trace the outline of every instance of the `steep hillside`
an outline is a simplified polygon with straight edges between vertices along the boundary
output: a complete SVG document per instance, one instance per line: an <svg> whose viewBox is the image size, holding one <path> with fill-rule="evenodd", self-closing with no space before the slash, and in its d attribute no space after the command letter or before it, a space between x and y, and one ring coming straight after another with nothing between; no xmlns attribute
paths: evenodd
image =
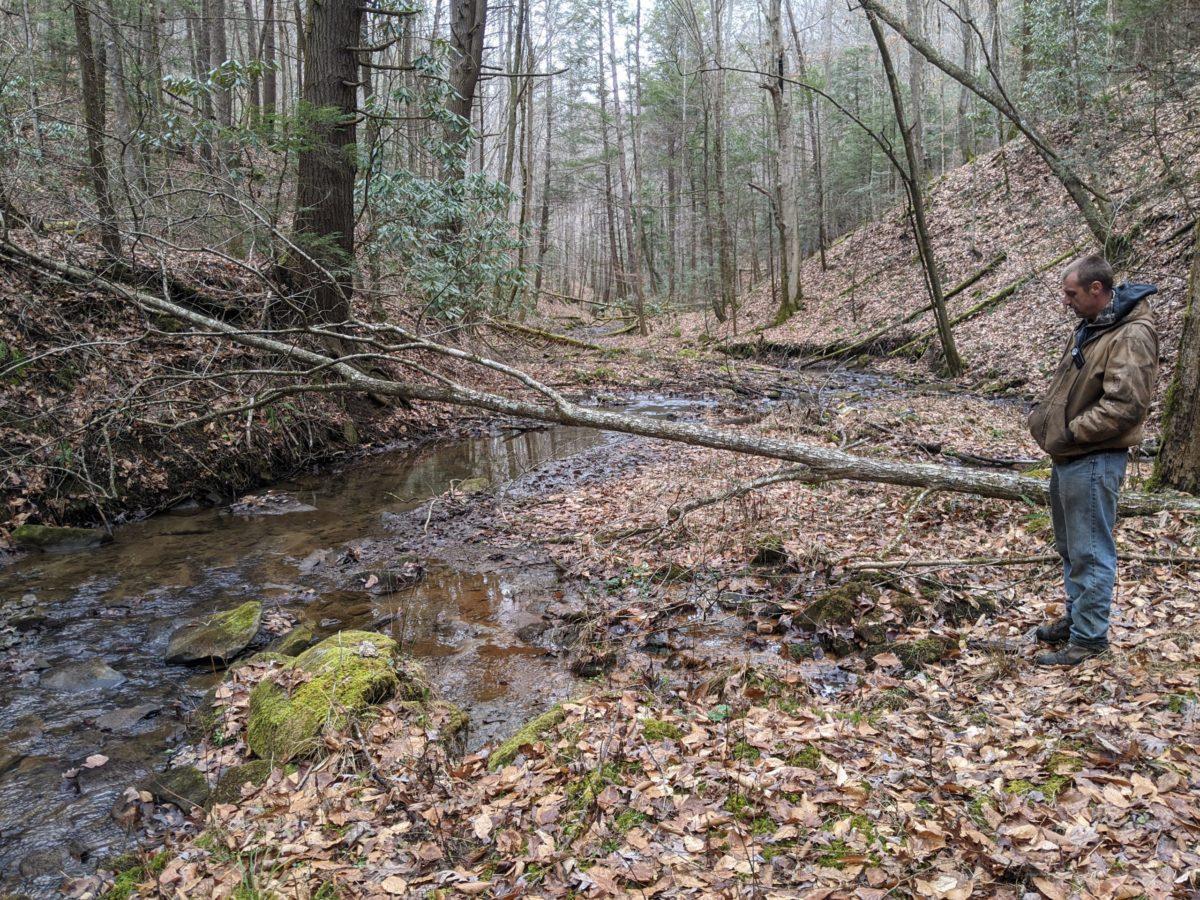
<svg viewBox="0 0 1200 900"><path fill-rule="evenodd" d="M937 179L929 188L928 216L945 290L950 290L1002 256L1002 261L948 303L952 317L960 315L1018 282L1015 292L954 328L959 349L969 368L962 382L1034 393L1055 361L1072 321L1059 302L1060 277L1067 260L1094 247L1075 206L1035 152L1020 138ZM728 344L759 344L759 348L812 357L836 344L849 345L886 328L883 337L856 352L871 351L869 363L887 371L929 372L936 363L937 341L924 344L933 354L887 355L935 327L929 311L907 324L896 324L929 303L904 209L900 208L839 238L827 251L825 269L816 254L806 259L800 271L805 295L803 309L780 327L762 327L773 319L777 303L766 284L743 296L736 335L730 321L719 327L710 316L689 313L677 323L684 340L707 332ZM1168 371L1174 359L1196 211L1200 206L1200 90L1163 100L1136 84L1112 101L1128 111L1121 130L1096 135L1063 126L1053 137L1072 154L1084 155L1113 199L1120 228L1135 235L1135 256L1118 278L1155 283L1164 359ZM625 343L635 346L645 340L630 336Z"/></svg>

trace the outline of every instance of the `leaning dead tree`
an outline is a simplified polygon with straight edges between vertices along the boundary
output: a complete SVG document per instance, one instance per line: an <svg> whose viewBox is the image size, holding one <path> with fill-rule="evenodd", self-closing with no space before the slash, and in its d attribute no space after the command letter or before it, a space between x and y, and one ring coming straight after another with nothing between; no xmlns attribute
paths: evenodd
<svg viewBox="0 0 1200 900"><path fill-rule="evenodd" d="M281 331L253 331L223 322L172 301L106 278L88 269L49 259L0 239L0 260L27 267L49 280L102 290L152 316L169 316L194 327L193 337L226 340L261 352L281 362L271 373L286 383L173 427L193 426L224 417L243 414L290 395L307 392L352 392L471 407L511 416L647 437L796 463L795 480L857 480L1045 504L1048 500L1048 481L1025 476L857 456L844 451L688 423L657 420L582 406L521 370L466 350L435 342L396 324L352 321L337 330L313 325ZM1127 491L1118 505L1124 515L1148 515L1171 509L1200 514L1200 500ZM450 361L456 368L497 373L513 383L513 396L476 388L437 368L437 360ZM333 342L349 349L337 357L314 348ZM411 374L410 381L374 374L389 367Z"/></svg>

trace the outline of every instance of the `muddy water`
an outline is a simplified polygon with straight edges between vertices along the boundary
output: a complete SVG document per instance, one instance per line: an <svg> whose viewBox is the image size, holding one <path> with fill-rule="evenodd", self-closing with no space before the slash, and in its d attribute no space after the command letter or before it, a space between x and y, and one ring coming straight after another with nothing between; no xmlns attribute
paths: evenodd
<svg viewBox="0 0 1200 900"><path fill-rule="evenodd" d="M385 455L339 472L276 486L271 493L287 503L239 513L230 508L181 510L117 529L113 544L73 554L30 556L0 570L0 602L35 604L39 608L12 646L0 652L0 894L10 889L46 896L68 875L87 871L100 859L130 848L130 839L108 814L122 791L164 762L163 752L183 738L183 719L220 674L162 662L168 638L180 622L254 598L264 599L267 623L291 618L324 634L348 627L378 627L393 634L426 663L445 695L469 710L476 744L539 705L571 691L571 679L554 657L521 637L544 606L560 600L554 567L522 560L464 565L472 548L460 548L453 565L434 558L413 561L426 575L416 586L391 595L365 589L354 562L359 545L403 547L404 535L386 526L389 515L412 510L464 479L482 477L497 485L552 459L563 458L612 438L587 429L558 427L469 440L416 453ZM107 763L68 780L61 775L97 752L108 757ZM100 662L120 674L84 677L77 665ZM630 411L661 415L672 403L636 404Z"/></svg>

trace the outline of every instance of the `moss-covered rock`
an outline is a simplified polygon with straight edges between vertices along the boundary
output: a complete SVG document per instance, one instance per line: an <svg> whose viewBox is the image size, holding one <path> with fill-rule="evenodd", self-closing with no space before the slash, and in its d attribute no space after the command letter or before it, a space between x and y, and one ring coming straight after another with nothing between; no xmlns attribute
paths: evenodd
<svg viewBox="0 0 1200 900"><path fill-rule="evenodd" d="M397 642L381 634L361 631L345 631L334 635L300 654L277 678L269 677L260 682L250 693L247 743L257 757L279 761L314 755L321 750L321 735L327 730L335 732L343 730L374 705L396 696L409 700L427 700L429 695L428 683L418 663L397 657ZM289 691L278 682L295 684Z"/></svg>
<svg viewBox="0 0 1200 900"><path fill-rule="evenodd" d="M458 483L457 489L460 493L467 494L475 494L483 492L489 489L491 485L490 479L480 476L465 479Z"/></svg>
<svg viewBox="0 0 1200 900"><path fill-rule="evenodd" d="M251 599L234 609L218 613L205 619L182 626L171 635L165 658L168 663L226 663L247 647L257 634L262 621L262 602Z"/></svg>
<svg viewBox="0 0 1200 900"><path fill-rule="evenodd" d="M140 788L150 793L158 803L173 803L186 812L196 807L204 805L210 794L210 789L203 774L193 766L181 766L151 775L141 783Z"/></svg>
<svg viewBox="0 0 1200 900"><path fill-rule="evenodd" d="M851 626L858 617L858 600L865 595L872 605L879 600L880 590L876 585L864 580L853 580L841 585L828 589L817 596L800 611L798 618L800 622L815 628L823 626Z"/></svg>
<svg viewBox="0 0 1200 900"><path fill-rule="evenodd" d="M513 735L498 745L489 757L488 764L490 769L495 770L507 765L515 759L521 748L535 743L551 730L565 720L566 712L560 703L543 713L530 720Z"/></svg>
<svg viewBox="0 0 1200 900"><path fill-rule="evenodd" d="M932 635L915 641L877 644L866 649L863 654L868 660L888 651L900 659L906 669L916 670L944 659L957 648L956 642L949 638L937 635Z"/></svg>
<svg viewBox="0 0 1200 900"><path fill-rule="evenodd" d="M13 542L18 548L48 552L69 552L98 546L112 540L111 535L101 529L95 529L24 524L13 530L11 536Z"/></svg>
<svg viewBox="0 0 1200 900"><path fill-rule="evenodd" d="M277 653L287 657L294 657L298 655L314 643L315 636L310 626L304 625L298 625L271 643L268 647L269 652Z"/></svg>
<svg viewBox="0 0 1200 900"><path fill-rule="evenodd" d="M219 777L206 803L210 808L219 804L237 803L241 798L243 785L248 782L257 787L263 785L269 777L273 769L273 763L268 760L252 760L243 764L229 768Z"/></svg>

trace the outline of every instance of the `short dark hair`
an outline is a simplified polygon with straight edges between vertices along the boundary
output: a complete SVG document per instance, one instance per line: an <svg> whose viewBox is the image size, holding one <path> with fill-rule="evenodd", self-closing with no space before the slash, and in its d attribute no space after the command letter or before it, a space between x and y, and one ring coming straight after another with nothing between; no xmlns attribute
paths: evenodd
<svg viewBox="0 0 1200 900"><path fill-rule="evenodd" d="M1100 282L1105 291L1112 292L1114 283L1114 274L1112 266L1102 255L1094 254L1081 257L1072 262L1064 273L1064 279L1073 273L1082 288L1088 289L1093 282Z"/></svg>

